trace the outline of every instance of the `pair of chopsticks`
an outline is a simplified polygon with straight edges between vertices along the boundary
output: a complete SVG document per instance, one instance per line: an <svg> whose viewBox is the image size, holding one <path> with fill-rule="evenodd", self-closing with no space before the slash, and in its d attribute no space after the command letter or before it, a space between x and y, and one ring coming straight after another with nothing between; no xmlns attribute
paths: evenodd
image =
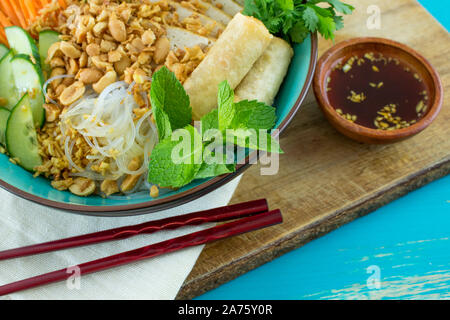
<svg viewBox="0 0 450 320"><path fill-rule="evenodd" d="M140 248L84 263L71 267L62 269L0 286L0 296L19 291L67 279L72 275L67 271L75 267L83 275L145 259L155 257L163 254L233 236L281 223L282 219L280 210L268 211L268 205L265 199L253 201L202 211L164 219L92 233L24 247L2 251L0 253L0 260L15 258L103 242L128 238L140 234L148 234L163 230L173 229L190 225L198 225L209 222L219 222L233 219L237 220L199 231Z"/></svg>

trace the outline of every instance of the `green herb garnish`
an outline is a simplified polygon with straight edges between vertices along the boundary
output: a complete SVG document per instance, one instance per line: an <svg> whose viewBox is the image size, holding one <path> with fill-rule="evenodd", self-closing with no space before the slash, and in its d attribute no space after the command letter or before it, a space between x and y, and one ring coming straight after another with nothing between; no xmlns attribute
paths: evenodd
<svg viewBox="0 0 450 320"><path fill-rule="evenodd" d="M236 171L234 160L226 162L225 144L258 150L282 153L277 141L273 139L269 133L276 121L275 108L260 102L243 100L237 103L234 102L234 92L226 81L222 82L219 86L218 101L218 108L205 115L201 120L201 132L195 127L191 125L191 108L186 94L181 84L167 68L163 67L153 75L152 84L150 95L159 137L159 142L153 150L150 157L148 181L161 187L180 188L195 179L207 178ZM189 123L187 124L187 115L189 115Z"/></svg>
<svg viewBox="0 0 450 320"><path fill-rule="evenodd" d="M213 117L217 114L217 120L218 126L214 129L217 129L224 133L225 142L231 143L240 147L263 151L283 153L277 142L273 140L270 134L266 132L261 137L260 129L267 131L274 127L276 119L275 108L267 105L261 102L244 100L237 103L233 102L234 98L234 94L227 81L223 81L219 86L218 105L217 111L213 110L208 114L203 117L202 122L205 117L209 127L216 121ZM266 145L262 141L267 141ZM224 131L229 130L229 132Z"/></svg>
<svg viewBox="0 0 450 320"><path fill-rule="evenodd" d="M334 40L334 33L343 27L343 18L337 14L351 14L354 9L351 5L346 4L338 0L245 0L245 6L242 14L254 17L262 21L271 33L293 43L299 43L303 42L310 32L318 31L325 39L330 39ZM319 2L325 4L325 6L318 6Z"/></svg>
<svg viewBox="0 0 450 320"><path fill-rule="evenodd" d="M236 111L236 115L233 120L232 127L235 128L249 128L257 130L262 129L268 130L274 127L276 118L275 110L276 109L272 107L260 102L256 101L249 101L245 100L239 102L235 104Z"/></svg>

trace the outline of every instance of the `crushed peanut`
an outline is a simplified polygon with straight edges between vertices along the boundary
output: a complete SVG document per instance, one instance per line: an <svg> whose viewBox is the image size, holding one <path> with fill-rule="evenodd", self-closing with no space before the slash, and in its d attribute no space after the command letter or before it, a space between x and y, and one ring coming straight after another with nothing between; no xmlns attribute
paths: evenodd
<svg viewBox="0 0 450 320"><path fill-rule="evenodd" d="M150 189L150 196L153 198L157 198L159 195L159 190L157 186L156 185L152 185L152 187Z"/></svg>

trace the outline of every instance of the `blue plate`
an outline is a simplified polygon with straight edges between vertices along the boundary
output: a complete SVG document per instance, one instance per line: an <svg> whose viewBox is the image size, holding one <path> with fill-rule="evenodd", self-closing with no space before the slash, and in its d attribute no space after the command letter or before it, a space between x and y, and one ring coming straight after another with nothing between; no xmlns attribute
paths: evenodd
<svg viewBox="0 0 450 320"><path fill-rule="evenodd" d="M32 174L18 166L11 163L6 155L0 154L0 165L1 169L0 180L0 186L19 196L43 205L83 214L102 216L121 216L148 213L174 207L193 200L207 193L212 191L236 177L249 167L249 164L239 165L236 172L209 179L197 180L175 191L173 190L162 193L158 198L152 199L147 192L128 196L105 198L99 196L79 197L67 191L58 191L51 186L49 180L42 177L34 178ZM306 39L303 43L294 46L294 56L287 75L275 101L278 119L276 125L280 132L284 130L299 108L309 89L313 77L317 56L317 35L315 34Z"/></svg>

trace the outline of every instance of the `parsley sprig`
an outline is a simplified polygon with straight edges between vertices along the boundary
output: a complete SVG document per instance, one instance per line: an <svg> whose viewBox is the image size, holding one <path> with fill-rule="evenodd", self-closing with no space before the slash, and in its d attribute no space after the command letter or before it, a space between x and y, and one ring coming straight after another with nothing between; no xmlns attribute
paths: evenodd
<svg viewBox="0 0 450 320"><path fill-rule="evenodd" d="M338 0L245 0L245 5L243 14L254 17L262 21L271 33L284 39L292 43L302 43L310 32L318 31L325 39L334 39L335 32L343 27L343 18L340 14L351 14L354 9L351 5L342 2ZM325 5L319 6L320 2Z"/></svg>

